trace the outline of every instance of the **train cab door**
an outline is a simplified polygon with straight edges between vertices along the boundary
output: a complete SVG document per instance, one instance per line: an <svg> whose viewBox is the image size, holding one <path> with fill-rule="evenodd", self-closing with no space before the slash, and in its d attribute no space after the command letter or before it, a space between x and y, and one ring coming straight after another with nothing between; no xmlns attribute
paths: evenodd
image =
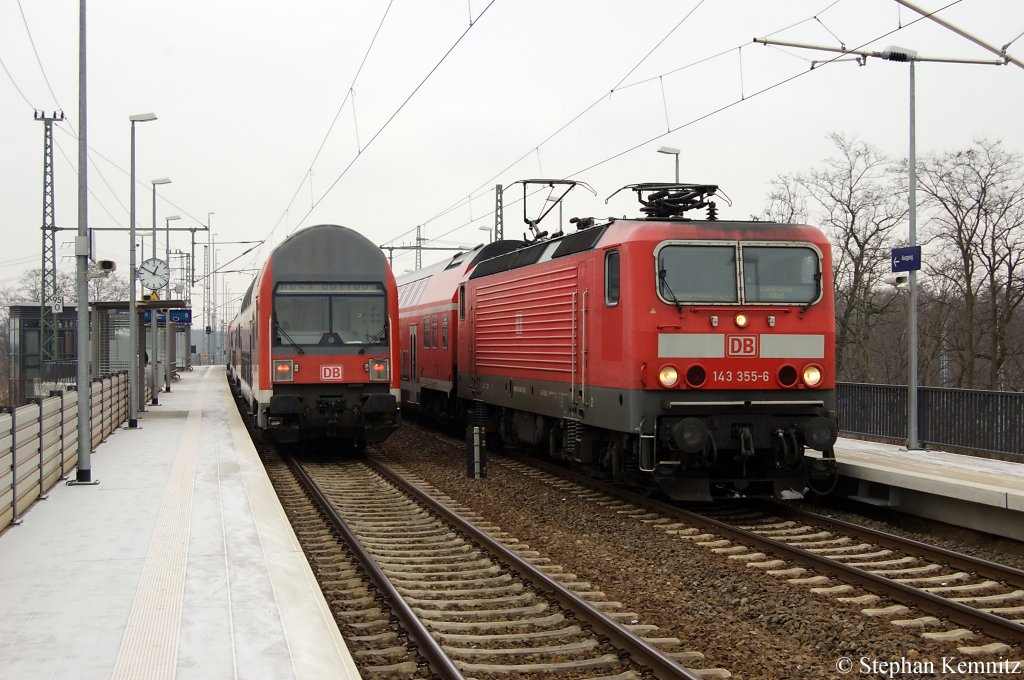
<svg viewBox="0 0 1024 680"><path fill-rule="evenodd" d="M409 324L409 331L409 398L412 403L420 403L420 385L418 369L418 324Z"/></svg>
<svg viewBox="0 0 1024 680"><path fill-rule="evenodd" d="M572 403L575 408L586 406L587 388L587 358L589 335L592 329L588 329L590 293L586 281L586 263L581 263L576 269L576 291L573 295L572 362Z"/></svg>

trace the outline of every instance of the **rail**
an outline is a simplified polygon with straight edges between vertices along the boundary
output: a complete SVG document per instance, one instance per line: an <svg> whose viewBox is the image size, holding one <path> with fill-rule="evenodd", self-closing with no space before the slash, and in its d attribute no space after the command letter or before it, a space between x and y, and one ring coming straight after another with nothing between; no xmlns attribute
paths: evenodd
<svg viewBox="0 0 1024 680"><path fill-rule="evenodd" d="M919 439L924 444L961 453L1024 462L1024 393L928 387L919 387L918 407ZM854 383L837 383L837 409L841 433L890 442L905 442L907 438L907 386Z"/></svg>
<svg viewBox="0 0 1024 680"><path fill-rule="evenodd" d="M35 501L46 498L47 493L76 467L78 460L78 406L74 388L66 390L53 390L48 397L36 397L23 407L0 406L0 532L12 524L20 523L22 515ZM128 380L125 371L94 380L91 385L91 444L93 449L128 418Z"/></svg>

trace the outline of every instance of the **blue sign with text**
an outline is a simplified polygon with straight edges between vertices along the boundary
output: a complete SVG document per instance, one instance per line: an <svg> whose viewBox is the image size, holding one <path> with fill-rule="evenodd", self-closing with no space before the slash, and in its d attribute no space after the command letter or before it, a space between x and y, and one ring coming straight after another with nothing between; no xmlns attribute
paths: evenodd
<svg viewBox="0 0 1024 680"><path fill-rule="evenodd" d="M192 321L192 309L172 309L170 312L171 321L180 325L190 325ZM143 323L151 323L151 310L145 310L143 316ZM162 313L157 314L158 323L166 323L166 315Z"/></svg>
<svg viewBox="0 0 1024 680"><path fill-rule="evenodd" d="M921 246L909 246L911 247L893 248L891 252L891 269L892 273L901 272L917 271L921 269Z"/></svg>

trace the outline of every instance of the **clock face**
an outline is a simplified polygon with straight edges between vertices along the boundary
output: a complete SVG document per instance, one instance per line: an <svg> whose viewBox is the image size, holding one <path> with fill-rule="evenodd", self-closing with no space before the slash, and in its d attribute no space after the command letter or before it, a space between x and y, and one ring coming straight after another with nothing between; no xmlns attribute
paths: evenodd
<svg viewBox="0 0 1024 680"><path fill-rule="evenodd" d="M144 287L152 290L156 290L165 287L169 280L169 268L166 262L158 258L151 258L142 262L138 270L138 279Z"/></svg>

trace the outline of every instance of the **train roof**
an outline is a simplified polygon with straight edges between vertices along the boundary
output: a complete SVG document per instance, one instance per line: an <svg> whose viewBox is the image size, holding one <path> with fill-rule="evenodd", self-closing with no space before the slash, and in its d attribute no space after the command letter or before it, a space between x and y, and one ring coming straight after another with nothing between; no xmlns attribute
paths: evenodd
<svg viewBox="0 0 1024 680"><path fill-rule="evenodd" d="M273 262L271 271L275 281L288 280L303 280L308 281L345 279L354 281L383 280L390 268L383 253L377 245L355 230L339 225L324 224L309 227L294 233L272 251L268 259Z"/></svg>
<svg viewBox="0 0 1024 680"><path fill-rule="evenodd" d="M559 258L593 249L599 246L611 246L635 240L640 232L644 241L658 241L674 239L731 240L782 240L805 241L827 248L828 242L823 233L815 227L807 225L757 221L730 221L651 218L625 219L609 218L609 222L594 224L593 220L578 220L579 224L590 225L570 234L523 244L518 248L479 262L468 278L474 279L534 264L542 260Z"/></svg>

